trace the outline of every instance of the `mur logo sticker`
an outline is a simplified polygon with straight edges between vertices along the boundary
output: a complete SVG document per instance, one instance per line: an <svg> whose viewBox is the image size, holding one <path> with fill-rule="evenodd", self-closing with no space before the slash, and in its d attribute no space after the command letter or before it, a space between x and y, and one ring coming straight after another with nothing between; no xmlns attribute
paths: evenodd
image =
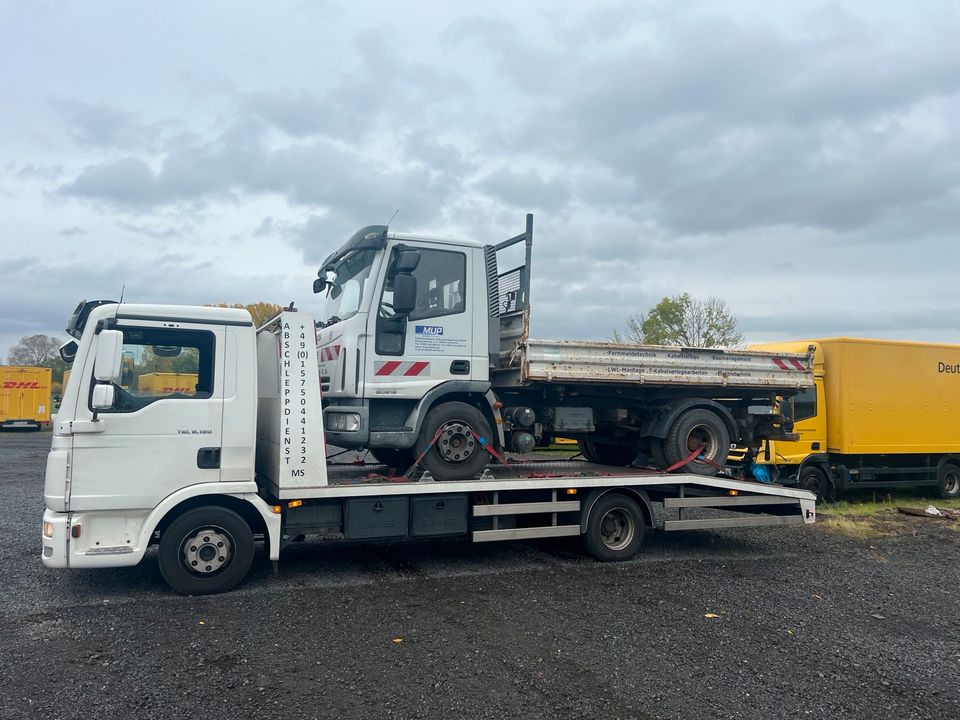
<svg viewBox="0 0 960 720"><path fill-rule="evenodd" d="M441 336L444 334L444 330L443 326L425 325L415 325L415 334L419 335L436 336Z"/></svg>

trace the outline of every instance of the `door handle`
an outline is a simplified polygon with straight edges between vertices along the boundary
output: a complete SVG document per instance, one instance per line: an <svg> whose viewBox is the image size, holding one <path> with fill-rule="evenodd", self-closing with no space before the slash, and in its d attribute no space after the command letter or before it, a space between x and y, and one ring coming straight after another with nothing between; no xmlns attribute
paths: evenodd
<svg viewBox="0 0 960 720"><path fill-rule="evenodd" d="M207 447L198 449L197 458L197 467L203 469L216 469L220 468L221 448L217 447Z"/></svg>
<svg viewBox="0 0 960 720"><path fill-rule="evenodd" d="M450 374L461 375L466 375L470 373L470 362L465 360L455 360L451 363L450 370Z"/></svg>

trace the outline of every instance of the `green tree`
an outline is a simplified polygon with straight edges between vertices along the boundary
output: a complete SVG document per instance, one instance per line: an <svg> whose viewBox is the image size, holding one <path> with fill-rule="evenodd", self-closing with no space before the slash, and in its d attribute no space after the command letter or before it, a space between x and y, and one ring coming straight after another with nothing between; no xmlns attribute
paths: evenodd
<svg viewBox="0 0 960 720"><path fill-rule="evenodd" d="M716 297L710 297L704 300L691 297L687 292L673 297L665 297L649 311L630 315L627 319L624 331L613 330L613 342L661 345L676 345L688 347L719 347L734 348L743 346L744 338L739 329L739 323L724 301Z"/></svg>

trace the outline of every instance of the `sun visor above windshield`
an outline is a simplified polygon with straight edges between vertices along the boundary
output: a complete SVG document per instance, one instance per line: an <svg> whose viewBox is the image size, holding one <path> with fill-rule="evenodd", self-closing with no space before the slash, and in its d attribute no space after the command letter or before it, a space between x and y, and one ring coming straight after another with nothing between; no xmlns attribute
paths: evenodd
<svg viewBox="0 0 960 720"><path fill-rule="evenodd" d="M318 272L318 276L323 276L324 272L333 270L336 263L351 251L362 249L374 249L379 250L385 247L387 239L388 225L373 225L362 228L353 234L344 245L325 259Z"/></svg>

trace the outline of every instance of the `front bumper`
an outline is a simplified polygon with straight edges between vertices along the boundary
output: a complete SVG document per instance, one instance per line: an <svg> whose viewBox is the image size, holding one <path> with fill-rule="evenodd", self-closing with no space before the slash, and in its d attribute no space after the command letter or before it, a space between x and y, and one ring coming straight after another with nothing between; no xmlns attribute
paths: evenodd
<svg viewBox="0 0 960 720"><path fill-rule="evenodd" d="M68 567L68 552L70 525L70 514L56 512L46 508L43 515L43 521L41 537L42 545L41 560L46 567L55 568L63 568Z"/></svg>

